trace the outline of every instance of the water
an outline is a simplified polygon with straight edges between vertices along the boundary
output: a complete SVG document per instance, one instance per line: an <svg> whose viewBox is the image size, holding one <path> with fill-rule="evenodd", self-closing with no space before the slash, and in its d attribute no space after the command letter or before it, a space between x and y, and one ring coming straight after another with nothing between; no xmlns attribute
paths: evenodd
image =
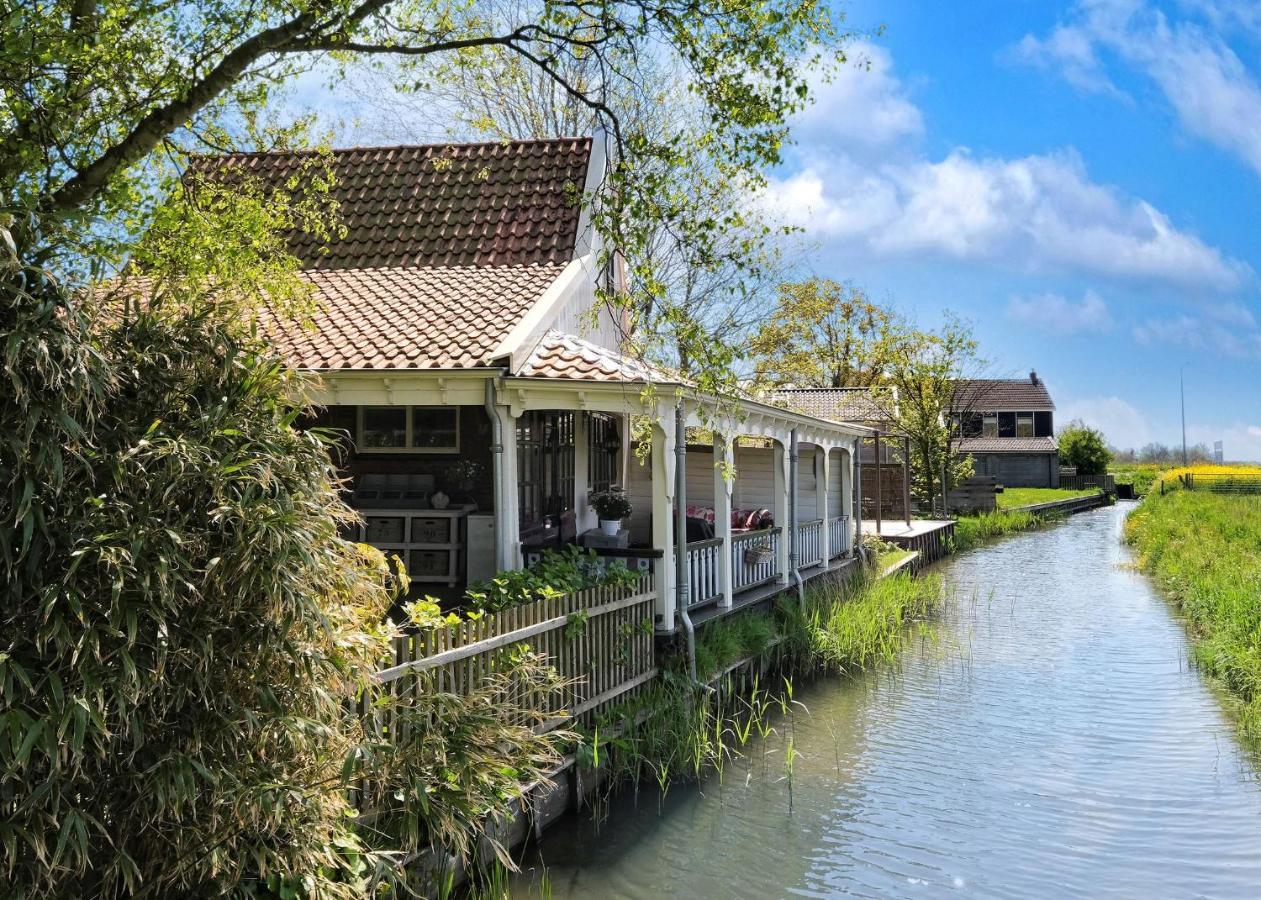
<svg viewBox="0 0 1261 900"><path fill-rule="evenodd" d="M1128 504L1085 513L1040 532L1017 536L948 561L940 569L957 592L933 638L918 638L896 664L856 680L825 679L797 693L810 712L798 714L792 727L796 751L790 811L783 736L773 737L705 783L617 797L602 829L577 818L551 831L514 886L514 895L530 896L544 867L556 898L934 897L952 895L995 897L1261 897L1261 792L1218 695L1188 664L1183 627L1142 576L1126 568L1131 557L1118 538Z"/></svg>

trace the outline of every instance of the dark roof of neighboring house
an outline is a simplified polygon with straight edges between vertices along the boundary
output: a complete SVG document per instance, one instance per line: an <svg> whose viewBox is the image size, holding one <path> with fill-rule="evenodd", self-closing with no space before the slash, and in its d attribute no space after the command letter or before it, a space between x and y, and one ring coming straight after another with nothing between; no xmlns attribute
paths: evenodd
<svg viewBox="0 0 1261 900"><path fill-rule="evenodd" d="M244 174L278 186L291 178L320 174L324 156L335 180L330 191L346 233L325 243L308 234L292 235L290 249L308 269L364 269L403 266L415 267L562 265L573 258L591 146L591 138L354 148L320 151L267 152L195 157L190 171L228 182Z"/></svg>
<svg viewBox="0 0 1261 900"><path fill-rule="evenodd" d="M1050 453L1057 451L1057 441L1051 437L1035 437L1011 438L982 437L957 439L954 444L957 453Z"/></svg>
<svg viewBox="0 0 1261 900"><path fill-rule="evenodd" d="M961 403L966 408L976 412L991 411L1053 411L1055 407L1044 382L1031 373L1031 377L1019 379L970 379L959 382L958 393Z"/></svg>
<svg viewBox="0 0 1261 900"><path fill-rule="evenodd" d="M787 388L776 390L772 395L772 399L804 414L833 421L863 423L883 421L886 417L870 396L867 388Z"/></svg>

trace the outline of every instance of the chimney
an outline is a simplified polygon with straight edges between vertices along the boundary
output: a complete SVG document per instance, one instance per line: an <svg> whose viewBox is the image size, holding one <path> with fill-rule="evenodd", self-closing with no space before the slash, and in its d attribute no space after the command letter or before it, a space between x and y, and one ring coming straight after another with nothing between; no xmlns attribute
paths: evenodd
<svg viewBox="0 0 1261 900"><path fill-rule="evenodd" d="M1039 385L1039 379L1036 370L1031 370L1030 375L1030 382L1034 385Z"/></svg>

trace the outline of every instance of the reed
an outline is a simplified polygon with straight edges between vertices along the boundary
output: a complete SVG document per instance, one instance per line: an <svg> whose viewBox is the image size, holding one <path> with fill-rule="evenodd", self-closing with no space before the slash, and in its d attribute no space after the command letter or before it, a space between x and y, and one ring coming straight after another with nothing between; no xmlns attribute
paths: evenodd
<svg viewBox="0 0 1261 900"><path fill-rule="evenodd" d="M1196 491L1178 491L1162 495L1152 493L1126 518L1125 535L1138 554L1138 566L1149 574L1185 615L1194 644L1194 659L1201 669L1220 682L1241 701L1238 719L1242 732L1254 749L1261 748L1261 554L1256 553L1261 540L1261 497L1216 494Z"/></svg>
<svg viewBox="0 0 1261 900"><path fill-rule="evenodd" d="M960 552L972 549L999 536L1031 530L1039 526L1046 518L1037 516L1025 510L1004 510L1000 509L993 512L959 517L956 523L954 533L953 552Z"/></svg>

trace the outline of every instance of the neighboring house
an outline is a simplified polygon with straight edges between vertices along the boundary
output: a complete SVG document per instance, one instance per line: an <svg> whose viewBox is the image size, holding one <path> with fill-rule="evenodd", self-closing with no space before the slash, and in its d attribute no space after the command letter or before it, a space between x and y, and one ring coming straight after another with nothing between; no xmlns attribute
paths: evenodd
<svg viewBox="0 0 1261 900"><path fill-rule="evenodd" d="M956 452L973 457L975 474L995 476L999 484L1009 487L1059 487L1058 445L1054 436L1054 404L1044 383L1034 371L1025 379L979 379L962 382L957 391L962 409L955 413Z"/></svg>
<svg viewBox="0 0 1261 900"><path fill-rule="evenodd" d="M403 557L419 590L452 595L469 583L517 567L544 548L582 541L620 545L603 551L655 569L657 628L673 631L678 609L706 605L726 610L792 582L790 544L795 543L803 577L829 570L852 555L851 459L865 429L748 400L732 409L619 352L622 322L598 301L599 288L621 289L618 266L600 266L601 247L584 203L605 175L604 142L579 139L345 149L330 153L345 235L322 247L293 235L290 241L320 302L311 328L273 322L273 338L290 363L317 376L315 400L324 406L318 424L344 429L351 436L344 462L350 500L366 519L362 539ZM201 158L196 166L213 176L243 171L273 183L296 170L303 157L293 152ZM683 466L688 512L713 535L686 547L687 594L679 598L674 560L676 469ZM623 485L635 505L626 530L608 542L590 539L597 523L588 492ZM712 446L675 449L678 396L686 426L714 434ZM633 453L629 425L633 416L646 416L652 434L646 466ZM792 478L789 449L795 437L800 447L798 478ZM737 464L739 477L725 480L717 462ZM795 508L800 530L794 543L785 532ZM742 446L740 436L756 436L759 446Z"/></svg>
<svg viewBox="0 0 1261 900"><path fill-rule="evenodd" d="M971 379L958 382L956 389L956 408L953 413L956 453L973 457L976 474L996 476L999 484L1010 487L1057 487L1059 483L1058 447L1054 435L1054 405L1045 384L1034 371L1025 379ZM864 388L796 388L777 390L773 399L799 411L820 417L864 424L890 434L881 451L882 462L887 462L900 440L893 425ZM874 449L869 441L860 458L865 464L874 462Z"/></svg>

